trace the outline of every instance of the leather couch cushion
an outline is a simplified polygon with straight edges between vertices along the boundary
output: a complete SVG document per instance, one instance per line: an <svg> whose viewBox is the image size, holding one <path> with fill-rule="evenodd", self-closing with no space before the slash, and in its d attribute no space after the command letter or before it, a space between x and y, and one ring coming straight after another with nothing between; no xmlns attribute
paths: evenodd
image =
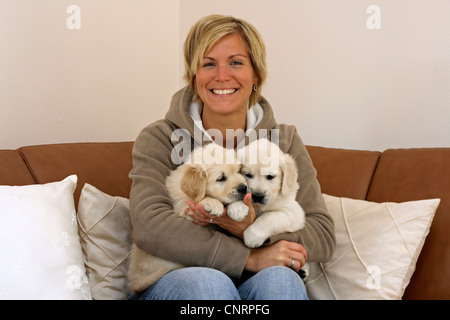
<svg viewBox="0 0 450 320"><path fill-rule="evenodd" d="M450 291L448 283L442 279L450 279L450 238L448 234L448 227L450 223L450 148L421 149L394 149L386 150L381 157L366 200L378 202L390 201L399 202L435 198L440 198L441 202L435 215L432 225L416 267L416 271L412 278L413 285L408 286L403 299L432 299L436 297L440 299L450 299Z"/></svg>
<svg viewBox="0 0 450 320"><path fill-rule="evenodd" d="M0 185L25 185L34 184L35 182L27 167L20 154L18 150L0 150Z"/></svg>
<svg viewBox="0 0 450 320"><path fill-rule="evenodd" d="M37 183L47 183L61 180L70 175L75 174L78 176L78 183L77 188L74 194L75 204L78 204L79 197L83 186L87 182L106 193L115 196L129 197L131 181L127 176L132 167L131 151L133 146L133 142L120 142L118 143L80 143L58 144L23 147L20 150Z"/></svg>
<svg viewBox="0 0 450 320"><path fill-rule="evenodd" d="M380 152L369 151L351 150L327 148L311 146L306 146L315 167L318 172L318 179L323 193L340 197L346 197L356 199L365 199L376 167L381 154Z"/></svg>

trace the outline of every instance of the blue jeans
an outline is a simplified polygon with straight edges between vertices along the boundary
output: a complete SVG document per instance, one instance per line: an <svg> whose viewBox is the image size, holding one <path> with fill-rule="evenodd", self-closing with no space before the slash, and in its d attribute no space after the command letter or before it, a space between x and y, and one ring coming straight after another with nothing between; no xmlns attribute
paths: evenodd
<svg viewBox="0 0 450 320"><path fill-rule="evenodd" d="M220 271L210 268L196 267L184 268L172 271L166 274L144 292L130 297L130 299L153 300L268 300L308 300L305 286L299 275L290 268L279 266L267 268L252 276L237 287L229 277Z"/></svg>

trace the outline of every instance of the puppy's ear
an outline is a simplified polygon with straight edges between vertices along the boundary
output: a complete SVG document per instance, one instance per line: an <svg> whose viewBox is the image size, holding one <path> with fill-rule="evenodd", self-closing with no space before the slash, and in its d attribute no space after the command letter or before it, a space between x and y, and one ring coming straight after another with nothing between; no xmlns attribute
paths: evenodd
<svg viewBox="0 0 450 320"><path fill-rule="evenodd" d="M184 173L184 174L181 180L180 185L181 190L192 200L196 203L200 202L204 198L206 193L207 174L200 166L190 165L189 166Z"/></svg>
<svg viewBox="0 0 450 320"><path fill-rule="evenodd" d="M293 158L289 155L285 154L280 162L280 166L283 176L282 181L281 192L283 196L285 196L294 191L298 190L298 185L297 180L298 176L297 167L295 162Z"/></svg>

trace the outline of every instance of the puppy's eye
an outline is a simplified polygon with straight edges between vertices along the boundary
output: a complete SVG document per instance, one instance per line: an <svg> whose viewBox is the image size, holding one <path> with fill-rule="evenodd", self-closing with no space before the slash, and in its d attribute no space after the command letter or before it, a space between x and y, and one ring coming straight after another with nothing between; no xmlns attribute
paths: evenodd
<svg viewBox="0 0 450 320"><path fill-rule="evenodd" d="M227 179L225 175L223 175L219 177L216 181L217 182L225 182Z"/></svg>
<svg viewBox="0 0 450 320"><path fill-rule="evenodd" d="M271 175L267 175L266 179L269 180L271 180L275 178L275 176Z"/></svg>
<svg viewBox="0 0 450 320"><path fill-rule="evenodd" d="M244 173L245 177L250 179L254 177L253 176L251 173L245 173L245 175Z"/></svg>

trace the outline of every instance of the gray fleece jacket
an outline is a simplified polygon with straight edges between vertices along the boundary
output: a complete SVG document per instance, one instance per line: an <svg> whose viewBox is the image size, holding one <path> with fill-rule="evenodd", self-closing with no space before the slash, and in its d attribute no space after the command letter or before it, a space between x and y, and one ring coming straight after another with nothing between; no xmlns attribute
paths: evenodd
<svg viewBox="0 0 450 320"><path fill-rule="evenodd" d="M138 247L152 255L187 266L201 266L217 269L234 278L240 278L251 249L246 247L242 240L219 231L214 225L203 227L178 217L173 211L173 205L165 187L165 179L177 166L172 160L172 152L180 141L171 136L175 130L182 128L188 131L192 148L196 145L204 143L194 133L194 122L189 112L189 108L194 94L186 87L173 96L170 108L164 119L154 122L142 130L135 142L132 154L133 158L133 168L129 175L132 181L130 200L130 212L133 229L133 239ZM269 132L270 137L270 129L279 129L279 146L281 150L290 154L296 161L299 173L298 180L300 187L296 198L306 213L306 226L298 232L281 234L270 238L268 243L270 244L282 239L302 244L308 252L308 261L325 261L331 258L335 248L334 223L327 211L316 176L316 172L307 151L294 126L276 123L271 106L265 99L259 101L264 113L263 119L255 126L255 132Z"/></svg>

